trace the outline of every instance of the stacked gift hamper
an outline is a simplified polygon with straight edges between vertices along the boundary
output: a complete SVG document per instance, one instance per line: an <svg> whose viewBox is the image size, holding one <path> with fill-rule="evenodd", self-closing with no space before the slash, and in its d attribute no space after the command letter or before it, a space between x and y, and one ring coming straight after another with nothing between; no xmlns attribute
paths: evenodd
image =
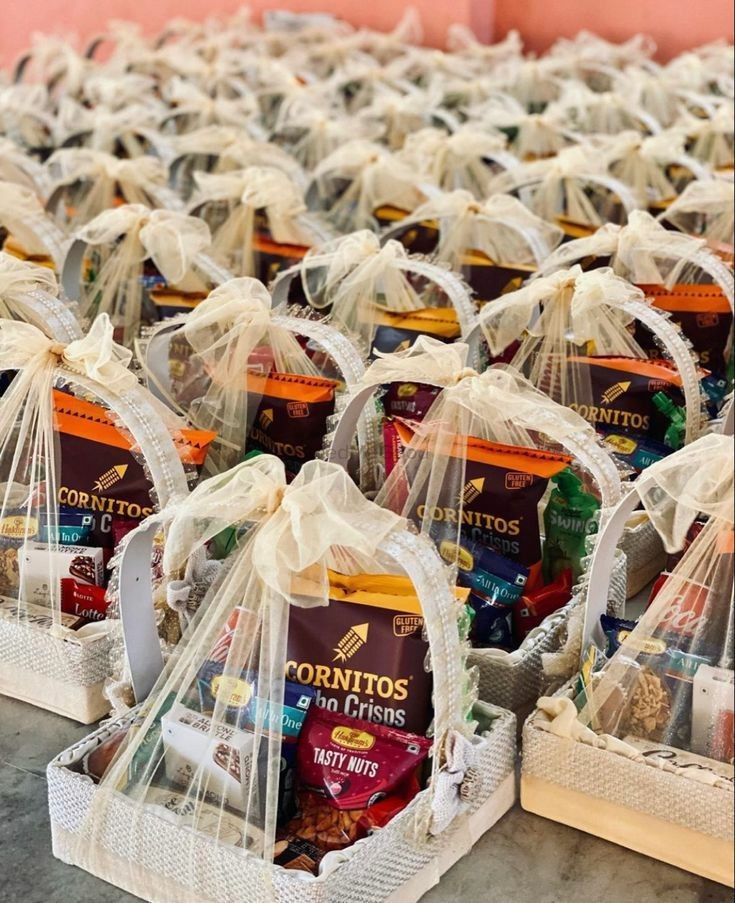
<svg viewBox="0 0 735 903"><path fill-rule="evenodd" d="M661 65L643 37L616 45L584 32L536 58L524 55L518 34L488 47L463 28L450 29L447 52L424 49L414 15L385 35L319 15L268 14L262 26L243 14L199 24L178 19L155 38L121 22L83 48L39 35L0 85L0 692L90 724L112 710L111 719L48 766L54 854L147 900L416 900L513 805L517 717L539 705L525 729L524 806L725 882L732 815L732 524L723 513L726 427L733 417L733 48L713 43ZM637 623L625 617L625 602L654 580L651 603ZM586 812L589 797L616 814L613 834ZM641 840L649 820L669 845ZM617 773L641 805L618 797Z"/></svg>

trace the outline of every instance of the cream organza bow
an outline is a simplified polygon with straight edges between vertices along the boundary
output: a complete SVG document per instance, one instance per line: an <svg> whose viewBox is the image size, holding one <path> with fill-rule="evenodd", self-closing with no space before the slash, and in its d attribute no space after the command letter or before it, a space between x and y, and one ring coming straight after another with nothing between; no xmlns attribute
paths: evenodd
<svg viewBox="0 0 735 903"><path fill-rule="evenodd" d="M49 167L59 172L59 178L55 185L65 185L77 182L102 178L118 183L123 187L129 185L144 189L158 188L166 184L166 173L161 161L151 156L143 156L133 160L119 159L107 153L86 148L71 148L56 151L49 159Z"/></svg>
<svg viewBox="0 0 735 903"><path fill-rule="evenodd" d="M58 292L58 284L55 274L48 267L42 267L32 263L20 260L4 252L0 252L0 303L14 300L33 291L40 290L56 296Z"/></svg>
<svg viewBox="0 0 735 903"><path fill-rule="evenodd" d="M252 166L241 170L217 174L197 172L193 176L198 189L191 203L191 210L209 201L224 200L238 202L250 210L265 209L269 230L275 241L299 244L305 239L295 219L306 210L301 193L289 177L282 171L274 167Z"/></svg>
<svg viewBox="0 0 735 903"><path fill-rule="evenodd" d="M480 314L480 323L492 354L497 355L527 332L535 336L543 336L550 330L553 319L559 316L558 305L568 305L568 311L564 311L562 338L580 345L588 341L601 340L607 354L624 353L611 345L618 330L622 341L623 331L634 318L621 308L630 301L643 301L645 297L642 291L615 274L610 267L584 272L577 264L570 269L558 271L548 276L535 279L519 290L507 294L485 306ZM627 339L623 346L627 354L629 347ZM535 316L543 304L543 309Z"/></svg>
<svg viewBox="0 0 735 903"><path fill-rule="evenodd" d="M147 258L151 259L169 284L176 284L182 280L190 269L197 255L209 247L211 240L209 227L200 219L170 210L152 210L140 204L128 204L102 212L78 231L78 237L91 245L111 244L123 237L136 239L137 248L127 247L132 256L132 262L138 263Z"/></svg>
<svg viewBox="0 0 735 903"><path fill-rule="evenodd" d="M375 351L376 358L366 371L358 387L385 385L394 382L416 382L442 386L451 385L468 376L477 375L475 371L467 367L470 346L461 342L445 343L427 335L420 335L411 347L398 352L386 353Z"/></svg>
<svg viewBox="0 0 735 903"><path fill-rule="evenodd" d="M439 195L418 207L410 217L411 222L440 221L440 235L436 256L457 266L462 264L464 255L471 251L480 251L497 263L539 265L563 239L563 233L561 229L537 216L515 197L505 194L494 194L483 201L477 201L469 191L457 190Z"/></svg>
<svg viewBox="0 0 735 903"><path fill-rule="evenodd" d="M706 246L705 240L667 230L655 218L645 211L635 211L630 215L627 225L620 231L615 261L616 270L622 271L631 282L646 284L674 284L681 269L674 264L679 261L682 267L692 261Z"/></svg>
<svg viewBox="0 0 735 903"><path fill-rule="evenodd" d="M252 563L257 574L270 589L287 598L292 598L292 576L303 574L316 589L315 595L298 599L296 604L309 605L327 604L329 597L328 568L340 569L342 554L369 567L381 542L392 532L406 527L405 519L368 501L352 481L344 469L335 464L314 460L306 463L290 486L284 486L281 503L261 527L254 541Z"/></svg>
<svg viewBox="0 0 735 903"><path fill-rule="evenodd" d="M663 539L667 552L676 552L682 550L688 529L698 514L706 514L732 526L734 521L733 502L733 474L735 461L732 437L710 433L648 468L640 486L634 485L654 525Z"/></svg>
<svg viewBox="0 0 735 903"><path fill-rule="evenodd" d="M460 380L457 384L444 390L444 394L447 400L468 410L473 416L491 424L509 423L515 428L520 428L533 434L543 433L562 445L567 438L581 434L594 435L593 428L575 411L557 403L527 380L514 368L504 365L496 365L476 376Z"/></svg>
<svg viewBox="0 0 735 903"><path fill-rule="evenodd" d="M11 369L16 369L59 364L74 372L96 381L112 392L121 393L137 385L137 377L128 369L132 356L131 352L114 342L112 324L107 314L102 314L95 319L85 336L66 345L51 340L35 326L24 322L0 320L0 360Z"/></svg>
<svg viewBox="0 0 735 903"><path fill-rule="evenodd" d="M241 463L229 470L202 481L190 494L153 517L169 523L163 558L163 570L168 576L182 566L195 550L203 546L223 529L260 520L277 509L283 496L286 480L284 463L272 455L262 455Z"/></svg>
<svg viewBox="0 0 735 903"><path fill-rule="evenodd" d="M249 277L231 279L214 289L205 300L196 306L186 319L183 330L187 341L199 356L210 374L214 383L220 386L231 385L241 394L250 355L262 341L271 321L271 297L263 283Z"/></svg>

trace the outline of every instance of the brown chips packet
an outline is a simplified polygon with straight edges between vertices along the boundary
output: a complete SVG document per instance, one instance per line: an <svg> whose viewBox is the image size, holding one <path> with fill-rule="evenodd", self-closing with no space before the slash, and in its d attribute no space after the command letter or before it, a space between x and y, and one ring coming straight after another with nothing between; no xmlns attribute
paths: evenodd
<svg viewBox="0 0 735 903"><path fill-rule="evenodd" d="M664 286L640 285L657 309L668 312L691 343L698 356L701 365L717 375L724 376L727 368L727 359L732 350L732 338L733 316L731 307L721 288L716 285L700 285L678 284L667 290ZM652 333L638 323L635 338L652 357L658 356L660 352L653 339Z"/></svg>
<svg viewBox="0 0 735 903"><path fill-rule="evenodd" d="M57 500L60 506L88 511L95 517L90 536L90 545L113 546L112 527L114 519L121 517L139 521L154 511L151 495L152 486L143 465L133 451L130 439L116 426L109 411L102 406L81 399L71 394L54 390L55 428L59 438L60 450L60 472L58 476ZM210 432L182 429L174 439L182 462L197 466L203 465L209 445L216 434Z"/></svg>
<svg viewBox="0 0 735 903"><path fill-rule="evenodd" d="M248 451L259 450L279 457L285 464L288 478L292 480L305 462L313 459L321 448L327 428L327 419L334 413L336 380L272 371L265 376L251 372L247 374L249 424L246 447Z"/></svg>

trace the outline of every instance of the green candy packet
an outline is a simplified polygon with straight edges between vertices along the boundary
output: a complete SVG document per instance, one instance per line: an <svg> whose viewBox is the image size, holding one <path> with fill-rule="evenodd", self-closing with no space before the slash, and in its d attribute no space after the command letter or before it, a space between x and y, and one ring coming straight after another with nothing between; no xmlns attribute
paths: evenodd
<svg viewBox="0 0 735 903"><path fill-rule="evenodd" d="M545 537L542 564L542 572L545 583L550 583L564 570L571 569L573 582L582 574L582 560L586 555L586 538L597 531L597 513L601 505L596 498L582 489L582 482L571 469L567 468L552 479L556 485L551 494L544 513Z"/></svg>

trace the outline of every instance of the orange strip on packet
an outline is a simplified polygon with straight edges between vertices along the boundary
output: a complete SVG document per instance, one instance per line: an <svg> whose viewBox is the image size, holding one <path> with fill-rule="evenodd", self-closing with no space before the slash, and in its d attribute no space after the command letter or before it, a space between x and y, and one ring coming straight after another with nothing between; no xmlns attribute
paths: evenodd
<svg viewBox="0 0 735 903"><path fill-rule="evenodd" d="M129 451L132 447L129 440L114 422L107 408L55 389L53 394L55 420L58 431L78 438L87 439ZM183 428L171 435L182 462L200 466L205 461L209 446L216 436L216 432Z"/></svg>

